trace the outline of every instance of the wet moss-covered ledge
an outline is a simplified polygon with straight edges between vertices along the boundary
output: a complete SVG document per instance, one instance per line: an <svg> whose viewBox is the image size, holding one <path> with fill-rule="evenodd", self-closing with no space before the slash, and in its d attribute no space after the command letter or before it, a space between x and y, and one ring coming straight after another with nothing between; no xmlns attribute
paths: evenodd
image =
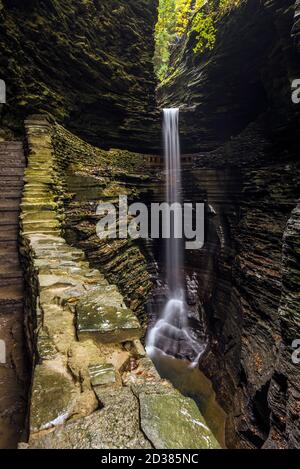
<svg viewBox="0 0 300 469"><path fill-rule="evenodd" d="M54 153L52 125L40 115L27 120L25 125L29 150L20 220L21 250L23 256L27 295L26 310L26 319L28 338L33 358L32 386L30 398L29 425L29 440L25 447L36 448L178 448L217 448L218 444L207 426L194 401L179 394L170 384L159 377L151 361L146 355L139 339L142 333L142 329L136 316L126 305L117 287L109 282L99 270L91 268L83 251L68 244L62 235L63 205L63 189L59 165Z"/></svg>

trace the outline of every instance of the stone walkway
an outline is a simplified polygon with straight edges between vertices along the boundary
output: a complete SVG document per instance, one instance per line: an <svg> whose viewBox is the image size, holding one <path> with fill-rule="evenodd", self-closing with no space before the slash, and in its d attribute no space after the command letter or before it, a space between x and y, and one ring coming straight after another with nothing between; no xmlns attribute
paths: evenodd
<svg viewBox="0 0 300 469"><path fill-rule="evenodd" d="M24 354L23 321L23 276L18 253L19 210L23 184L23 177L25 162L22 142L0 142L0 340L5 341L6 352L5 363L0 363L0 448L11 447L16 447L18 441L23 428L26 395Z"/></svg>

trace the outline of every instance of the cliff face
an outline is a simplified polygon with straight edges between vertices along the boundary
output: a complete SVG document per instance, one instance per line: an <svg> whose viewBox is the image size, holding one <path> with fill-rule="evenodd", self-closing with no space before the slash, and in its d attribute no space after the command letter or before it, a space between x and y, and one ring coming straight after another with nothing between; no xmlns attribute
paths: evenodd
<svg viewBox="0 0 300 469"><path fill-rule="evenodd" d="M6 81L8 105L2 108L1 127L8 132L19 133L25 116L33 112L46 111L77 134L89 141L105 147L117 147L147 151L156 146L158 133L154 129L156 125L155 106L155 82L152 63L154 45L153 32L156 16L157 1L114 0L65 0L58 2L54 0L37 1L33 0L1 0L0 5L0 77Z"/></svg>
<svg viewBox="0 0 300 469"><path fill-rule="evenodd" d="M299 306L299 252L297 238L299 234L298 205L299 191L299 142L297 136L300 107L291 102L291 81L299 76L299 2L278 0L261 2L251 0L223 19L219 26L216 48L201 59L193 53L193 38L185 37L173 53L173 74L160 90L160 99L165 104L182 106L181 125L184 152L197 152L192 170L186 173L187 198L206 199L217 213L206 225L206 244L203 252L188 259L189 269L197 274L198 294L203 302L209 339L209 344L200 366L213 381L219 400L228 414L226 435L228 447L272 448L300 447L299 431L300 367L292 362L292 342L300 336L298 312Z"/></svg>
<svg viewBox="0 0 300 469"><path fill-rule="evenodd" d="M171 65L173 72L160 89L160 101L164 104L180 106L183 112L181 116L181 131L183 151L201 151L214 149L240 133L245 127L262 113L269 110L269 126L274 130L281 129L288 116L299 120L299 108L291 103L291 81L299 76L299 62L297 58L299 43L299 21L295 15L295 0L255 0L243 2L241 7L221 19L217 29L217 41L214 50L201 57L192 50L195 44L193 35L183 37L178 47L173 51Z"/></svg>

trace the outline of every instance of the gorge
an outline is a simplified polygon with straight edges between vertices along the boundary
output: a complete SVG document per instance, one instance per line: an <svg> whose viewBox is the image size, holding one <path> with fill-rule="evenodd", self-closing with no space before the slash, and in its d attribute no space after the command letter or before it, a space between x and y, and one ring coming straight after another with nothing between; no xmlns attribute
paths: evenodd
<svg viewBox="0 0 300 469"><path fill-rule="evenodd" d="M0 277L0 338L7 341L8 361L0 367L0 435L0 447L63 448L203 448L292 449L300 447L300 365L292 361L293 341L300 338L299 195L299 135L300 105L292 102L293 82L299 78L300 1L296 0L244 0L214 16L215 40L213 47L194 53L199 43L192 22L198 10L193 10L182 33L177 31L170 44L167 66L162 82L158 82L153 68L158 1L135 0L73 1L0 0L0 78L6 82L7 104L0 104L0 165L1 189L0 255L3 266ZM95 228L99 219L96 212L99 201L116 204L120 194L127 195L129 202L184 202L204 204L205 241L202 249L181 251L180 240L169 239L169 257L163 255L166 246L161 239L98 239ZM164 168L161 138L161 110L165 108L166 156L172 157ZM222 2L189 2L208 18L211 4L218 9ZM164 424L174 417L174 431L166 432ZM176 128L179 119L181 153ZM165 194L165 180L168 175L169 194ZM177 293L184 284L184 294Z"/></svg>

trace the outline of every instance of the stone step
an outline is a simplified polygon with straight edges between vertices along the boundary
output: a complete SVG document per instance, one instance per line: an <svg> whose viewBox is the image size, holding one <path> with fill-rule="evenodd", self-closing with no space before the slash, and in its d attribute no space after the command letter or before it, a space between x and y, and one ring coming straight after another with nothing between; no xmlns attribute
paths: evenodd
<svg viewBox="0 0 300 469"><path fill-rule="evenodd" d="M119 343L141 338L143 331L138 320L132 311L126 308L123 304L123 300L120 294L114 286L107 286L90 293L80 300L76 307L77 321L77 332L80 340L84 340L90 338L99 343Z"/></svg>
<svg viewBox="0 0 300 469"><path fill-rule="evenodd" d="M6 212L4 213L11 212L19 212L20 206L20 200L17 199L19 198L11 199L4 199L0 198L0 212Z"/></svg>
<svg viewBox="0 0 300 469"><path fill-rule="evenodd" d="M57 221L57 217L56 213L52 210L32 210L34 211L29 211L21 214L21 218L23 221L23 223L29 222L27 223L49 223L55 221Z"/></svg>
<svg viewBox="0 0 300 469"><path fill-rule="evenodd" d="M19 167L20 168L2 167L0 165L0 176L23 176L24 172L24 169Z"/></svg>
<svg viewBox="0 0 300 469"><path fill-rule="evenodd" d="M1 215L0 220L0 227L11 226L11 225L18 226L19 222L19 212L18 210L12 211L1 211L1 207L0 210Z"/></svg>
<svg viewBox="0 0 300 469"><path fill-rule="evenodd" d="M38 256L42 259L56 259L59 261L59 265L63 265L65 261L70 263L74 261L84 261L85 257L84 253L79 251L79 252L60 251L52 250L52 252L48 252L44 249L41 249L36 251ZM53 233L49 233L49 235L57 236L57 232Z"/></svg>
<svg viewBox="0 0 300 469"><path fill-rule="evenodd" d="M23 286L18 285L20 286L14 287L16 286L0 286L0 304L6 304L6 305L10 304L19 303L23 300Z"/></svg>
<svg viewBox="0 0 300 469"><path fill-rule="evenodd" d="M23 233L28 236L37 234L41 235L58 236L60 235L60 230L56 229L57 230L49 228L51 229L42 228L37 231L36 229L29 229L25 228L24 230L23 228Z"/></svg>
<svg viewBox="0 0 300 469"><path fill-rule="evenodd" d="M6 229L8 230L2 230L2 226L0 229L0 243L2 242L13 241L17 239L19 230L18 229L17 227Z"/></svg>

